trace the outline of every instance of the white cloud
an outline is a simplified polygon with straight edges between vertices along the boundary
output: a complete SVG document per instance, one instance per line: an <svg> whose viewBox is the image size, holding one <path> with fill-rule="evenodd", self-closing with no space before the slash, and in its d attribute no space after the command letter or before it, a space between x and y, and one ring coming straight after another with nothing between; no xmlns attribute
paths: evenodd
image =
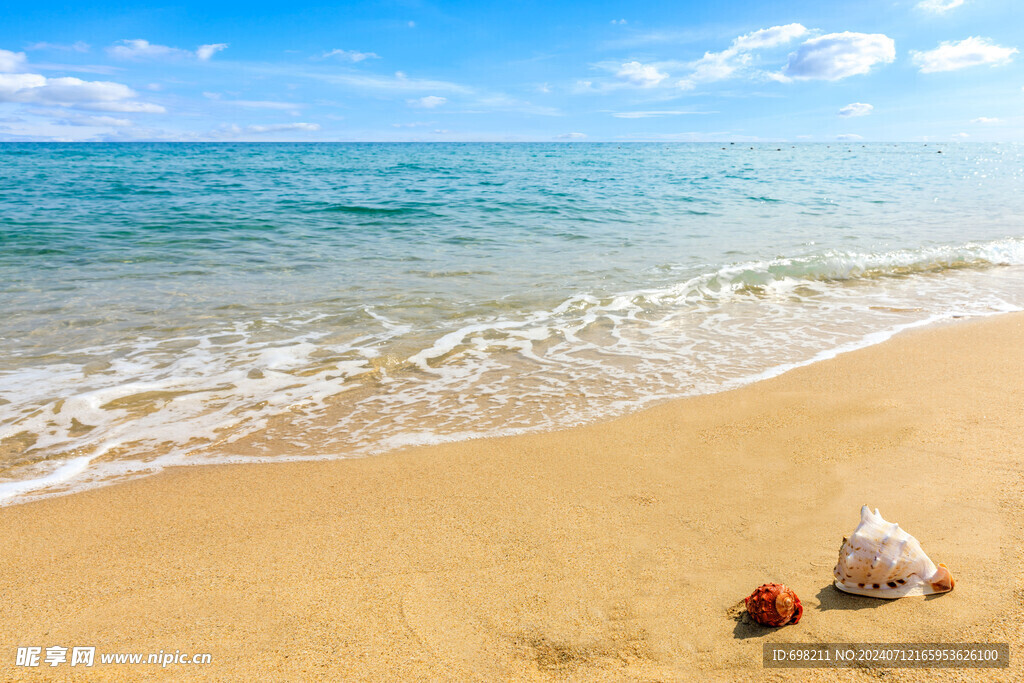
<svg viewBox="0 0 1024 683"><path fill-rule="evenodd" d="M699 115L715 113L718 112L691 111L683 110L660 110L656 111L648 111L618 112L612 113L612 117L619 118L629 119L652 118L685 115Z"/></svg>
<svg viewBox="0 0 1024 683"><path fill-rule="evenodd" d="M197 58L202 61L208 61L215 53L227 48L229 44L223 43L213 44L202 45L197 48L196 53Z"/></svg>
<svg viewBox="0 0 1024 683"><path fill-rule="evenodd" d="M690 76L679 83L680 87L688 89L700 82L711 82L730 78L737 70L750 62L751 58L749 54L737 52L731 49L716 53L708 52L699 60L691 64L694 70Z"/></svg>
<svg viewBox="0 0 1024 683"><path fill-rule="evenodd" d="M245 100L220 100L220 98L216 98L224 104L237 106L247 108L264 109L283 110L288 111L303 107L303 104L298 103L275 101Z"/></svg>
<svg viewBox="0 0 1024 683"><path fill-rule="evenodd" d="M764 79L781 83L792 83L793 79L783 74L781 71L777 72L771 72L765 71L760 74Z"/></svg>
<svg viewBox="0 0 1024 683"><path fill-rule="evenodd" d="M443 97L430 95L420 98L407 100L407 103L411 106L425 108L435 108L444 104L447 102L447 98Z"/></svg>
<svg viewBox="0 0 1024 683"><path fill-rule="evenodd" d="M107 48L108 53L112 56L123 59L182 57L192 55L190 51L165 46L152 44L143 39L121 40L116 44Z"/></svg>
<svg viewBox="0 0 1024 683"><path fill-rule="evenodd" d="M113 101L111 102L105 102L87 103L75 105L76 108L92 111L116 112L121 113L165 113L166 109L162 106L150 103L134 101Z"/></svg>
<svg viewBox="0 0 1024 683"><path fill-rule="evenodd" d="M133 60L145 59L166 60L186 59L195 58L201 61L207 61L217 52L227 48L229 44L223 43L202 45L197 48L195 52L178 48L154 44L142 39L129 39L121 41L107 48L108 53L115 58Z"/></svg>
<svg viewBox="0 0 1024 683"><path fill-rule="evenodd" d="M627 24L627 20L623 19L614 19L609 22L613 25L625 25Z"/></svg>
<svg viewBox="0 0 1024 683"><path fill-rule="evenodd" d="M859 135L855 134L842 134L836 136L836 140L843 141L858 141L863 139L863 137Z"/></svg>
<svg viewBox="0 0 1024 683"><path fill-rule="evenodd" d="M136 94L129 87L117 83L98 81L90 82L70 77L49 79L39 74L23 73L25 74L0 74L0 101L13 102L32 102L46 104L73 104L90 101L110 101L130 98Z"/></svg>
<svg viewBox="0 0 1024 683"><path fill-rule="evenodd" d="M466 86L450 82L425 79L409 78L404 72L399 71L392 77L354 73L309 73L304 75L330 83L352 87L360 89L393 92L435 91L462 93L471 93L472 89Z"/></svg>
<svg viewBox="0 0 1024 683"><path fill-rule="evenodd" d="M751 52L755 50L772 48L785 44L808 33L807 28L797 22L758 30L735 38L727 49L719 52L706 52L702 58L688 64L693 72L678 82L677 86L685 90L693 89L698 83L724 80L732 77L739 71L750 64L753 59Z"/></svg>
<svg viewBox="0 0 1024 683"><path fill-rule="evenodd" d="M808 33L807 28L798 23L793 23L759 30L740 36L733 41L730 49L737 51L747 51L774 47L785 44Z"/></svg>
<svg viewBox="0 0 1024 683"><path fill-rule="evenodd" d="M0 73L9 73L19 71L25 63L26 59L24 52L17 53L0 49Z"/></svg>
<svg viewBox="0 0 1024 683"><path fill-rule="evenodd" d="M315 132L320 130L320 124L300 122L298 123L274 124L239 126L235 124L224 126L219 129L212 134L213 137L234 137L250 135L259 135L286 132Z"/></svg>
<svg viewBox="0 0 1024 683"><path fill-rule="evenodd" d="M324 53L320 58L325 59L334 57L344 61L356 63L369 59L379 59L380 56L372 52L361 52L354 50L335 49Z"/></svg>
<svg viewBox="0 0 1024 683"><path fill-rule="evenodd" d="M61 104L73 104L81 102L105 102L122 100L134 97L136 93L130 88L122 84L106 81L86 81L72 77L46 78L40 77L45 82L40 85L36 85L29 89L36 100Z"/></svg>
<svg viewBox="0 0 1024 683"><path fill-rule="evenodd" d="M994 124L1001 123L1001 119L992 117L979 117L972 120L971 119L971 123L978 124Z"/></svg>
<svg viewBox="0 0 1024 683"><path fill-rule="evenodd" d="M883 34L869 34L849 32L829 34L807 40L791 55L783 73L786 77L798 79L814 79L837 80L851 76L868 73L872 66L878 63L891 63L895 58L895 50L894 41Z"/></svg>
<svg viewBox="0 0 1024 683"><path fill-rule="evenodd" d="M855 117L869 115L874 109L873 105L865 103L855 102L841 108L838 113L841 117Z"/></svg>
<svg viewBox="0 0 1024 683"><path fill-rule="evenodd" d="M616 73L619 78L635 86L647 88L656 86L667 77L669 74L658 71L656 67L652 65L644 65L637 61L623 63Z"/></svg>
<svg viewBox="0 0 1024 683"><path fill-rule="evenodd" d="M949 71L986 64L997 66L1009 63L1012 59L1012 55L1018 53L1018 49L999 46L992 43L989 39L978 37L970 37L960 41L946 41L941 43L939 47L925 52L911 51L912 61L918 65L921 73L928 73Z"/></svg>
<svg viewBox="0 0 1024 683"><path fill-rule="evenodd" d="M571 132L556 136L555 139L562 140L579 140L584 139L588 136L586 134L578 132Z"/></svg>
<svg viewBox="0 0 1024 683"><path fill-rule="evenodd" d="M99 111L107 111L164 112L162 107L145 103L129 101L137 95L132 89L122 84L104 81L85 81L72 77L48 78L38 74L24 73L22 74L0 74L0 102L16 102L66 106Z"/></svg>
<svg viewBox="0 0 1024 683"><path fill-rule="evenodd" d="M719 131L715 132L687 132L620 135L616 137L624 140L639 141L673 141L696 142L727 141L742 142L740 141L757 142L763 141L755 136L740 136L727 131Z"/></svg>
<svg viewBox="0 0 1024 683"><path fill-rule="evenodd" d="M301 123L260 125L254 125L248 126L244 129L248 132L259 133L290 131L300 131L311 132L320 131L320 124L300 122Z"/></svg>
<svg viewBox="0 0 1024 683"><path fill-rule="evenodd" d="M960 6L964 4L965 0L922 0L915 5L919 9L936 13L943 13Z"/></svg>
<svg viewBox="0 0 1024 683"><path fill-rule="evenodd" d="M30 51L41 50L71 51L84 53L90 51L90 45L82 41L77 41L71 45L64 44L60 44L45 42L40 42L27 46L25 49Z"/></svg>
<svg viewBox="0 0 1024 683"><path fill-rule="evenodd" d="M956 133L951 136L952 138L959 139L964 139L970 137L969 134L962 132L958 133Z"/></svg>
<svg viewBox="0 0 1024 683"><path fill-rule="evenodd" d="M59 119L58 123L69 125L88 127L113 127L118 128L129 127L134 124L128 119L117 118L108 116L69 115L65 114Z"/></svg>

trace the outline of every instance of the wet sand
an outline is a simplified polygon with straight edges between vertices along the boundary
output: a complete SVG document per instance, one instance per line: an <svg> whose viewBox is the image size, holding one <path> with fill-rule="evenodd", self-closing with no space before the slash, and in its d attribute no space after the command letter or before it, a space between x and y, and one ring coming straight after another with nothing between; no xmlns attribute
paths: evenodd
<svg viewBox="0 0 1024 683"><path fill-rule="evenodd" d="M0 680L82 677L110 680L693 680L874 680L879 671L764 670L761 661L764 642L1010 642L1012 669L986 672L888 671L885 680L1021 680L1024 648L1024 313L906 332L883 344L840 356L735 391L667 403L622 419L566 431L421 448L361 460L177 468L146 479L0 509ZM839 593L830 581L841 539L853 530L865 502L916 536L933 560L949 565L958 583L943 596L884 601ZM98 652L210 652L211 664L129 665L14 667L17 646L96 646ZM775 630L749 623L737 605L754 587L773 580L794 587L806 610L800 624Z"/></svg>

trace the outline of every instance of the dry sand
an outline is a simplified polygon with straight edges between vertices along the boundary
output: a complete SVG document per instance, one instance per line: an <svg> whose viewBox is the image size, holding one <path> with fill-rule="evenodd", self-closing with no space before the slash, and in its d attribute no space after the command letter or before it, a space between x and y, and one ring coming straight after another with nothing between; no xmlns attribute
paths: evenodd
<svg viewBox="0 0 1024 683"><path fill-rule="evenodd" d="M568 431L423 448L360 460L183 468L107 488L0 509L0 680L85 675L81 668L14 668L16 646L95 645L100 652L210 652L210 665L114 665L87 670L96 679L337 680L666 680L941 679L1022 680L1024 488L1024 315L1015 314L921 330L735 391L662 405L622 419ZM865 502L916 535L932 558L952 568L957 589L943 596L886 601L841 594L831 586L831 572L842 537L855 527ZM783 642L1009 641L1012 669L985 673L901 671L821 672L762 670L762 643ZM773 631L736 618L738 600L766 581L787 582L806 607L801 624Z"/></svg>

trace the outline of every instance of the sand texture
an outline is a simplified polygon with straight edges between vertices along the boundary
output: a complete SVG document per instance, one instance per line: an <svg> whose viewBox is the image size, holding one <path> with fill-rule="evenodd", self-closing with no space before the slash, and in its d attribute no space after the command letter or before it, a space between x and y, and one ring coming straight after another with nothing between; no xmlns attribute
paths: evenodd
<svg viewBox="0 0 1024 683"><path fill-rule="evenodd" d="M1024 315L1013 314L904 333L884 344L839 356L736 391L668 403L622 419L560 432L420 448L359 460L182 468L107 488L0 509L0 680L78 679L458 681L535 680L1022 680L1024 596ZM865 502L916 536L932 559L950 566L957 588L943 596L886 601L843 594L832 588L832 570L843 536L853 531ZM761 663L763 642L1010 642L1012 668L993 672L764 670ZM100 652L210 652L210 665L121 665L27 669L14 667L16 646L95 645ZM800 624L777 630L751 624L736 606L753 588L768 581L784 582L796 590L806 610Z"/></svg>

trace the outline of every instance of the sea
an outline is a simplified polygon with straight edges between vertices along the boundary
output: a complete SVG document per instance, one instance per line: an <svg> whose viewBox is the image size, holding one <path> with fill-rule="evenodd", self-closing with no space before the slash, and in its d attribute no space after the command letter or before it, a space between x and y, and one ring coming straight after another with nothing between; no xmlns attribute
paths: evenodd
<svg viewBox="0 0 1024 683"><path fill-rule="evenodd" d="M98 486L180 465L362 457L425 444L563 428L611 418L671 399L726 390L886 339L907 328L1024 309L1024 144L842 143L825 144L742 143L353 144L70 144L0 143L0 503L7 504Z"/></svg>

